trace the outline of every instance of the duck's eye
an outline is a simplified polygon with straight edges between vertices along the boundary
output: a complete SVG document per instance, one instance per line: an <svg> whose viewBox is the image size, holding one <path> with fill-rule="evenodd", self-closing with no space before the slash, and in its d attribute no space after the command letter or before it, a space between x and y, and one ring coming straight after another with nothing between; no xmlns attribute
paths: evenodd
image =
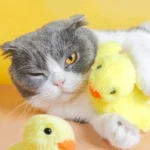
<svg viewBox="0 0 150 150"><path fill-rule="evenodd" d="M65 62L67 65L71 65L71 64L75 63L75 62L77 59L77 53L74 53L68 57Z"/></svg>
<svg viewBox="0 0 150 150"><path fill-rule="evenodd" d="M98 69L102 68L102 65L98 65L100 66L97 66L97 70Z"/></svg>
<svg viewBox="0 0 150 150"><path fill-rule="evenodd" d="M45 128L44 131L45 134L50 135L52 132L51 128Z"/></svg>
<svg viewBox="0 0 150 150"><path fill-rule="evenodd" d="M115 94L116 92L116 90L114 89L109 93L111 94Z"/></svg>

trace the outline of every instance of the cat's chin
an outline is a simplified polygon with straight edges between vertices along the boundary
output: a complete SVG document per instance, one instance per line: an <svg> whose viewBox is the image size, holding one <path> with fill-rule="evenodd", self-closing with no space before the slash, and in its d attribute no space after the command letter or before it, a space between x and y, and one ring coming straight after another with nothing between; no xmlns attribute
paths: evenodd
<svg viewBox="0 0 150 150"><path fill-rule="evenodd" d="M43 97L41 93L41 96L37 95L36 95L29 99L29 101L32 107L40 109L44 111L48 111L46 110L51 109L49 108L54 106L52 105L57 105L57 103L61 103L68 102L73 99L73 98L76 94L75 93L67 92L62 92L61 94L59 93L60 94L54 97L56 98L52 97L54 98L50 98L50 97L48 94L45 98L45 96Z"/></svg>
<svg viewBox="0 0 150 150"><path fill-rule="evenodd" d="M67 92L63 92L58 100L58 102L65 102L69 101L73 98L74 94L72 93Z"/></svg>

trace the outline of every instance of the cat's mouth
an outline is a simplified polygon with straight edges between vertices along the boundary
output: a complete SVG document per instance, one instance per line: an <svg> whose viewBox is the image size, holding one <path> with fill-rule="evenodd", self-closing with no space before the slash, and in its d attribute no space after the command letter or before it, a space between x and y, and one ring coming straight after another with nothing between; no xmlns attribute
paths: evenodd
<svg viewBox="0 0 150 150"><path fill-rule="evenodd" d="M66 94L71 95L77 93L77 90L71 91L62 90L62 94Z"/></svg>

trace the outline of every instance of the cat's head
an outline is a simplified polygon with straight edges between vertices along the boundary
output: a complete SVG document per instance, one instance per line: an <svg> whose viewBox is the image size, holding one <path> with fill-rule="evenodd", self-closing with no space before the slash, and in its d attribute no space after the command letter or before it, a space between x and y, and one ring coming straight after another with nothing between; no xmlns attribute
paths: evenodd
<svg viewBox="0 0 150 150"><path fill-rule="evenodd" d="M11 56L12 62L9 70L12 80L22 95L31 102L33 106L42 108L48 107L50 103L55 102L67 101L69 100L82 90L88 77L87 75L96 55L97 43L96 39L92 32L88 28L82 27L86 24L84 15L75 15L71 17L71 18L52 22L40 28L35 31L19 37L12 41L4 43L1 48L6 56Z"/></svg>

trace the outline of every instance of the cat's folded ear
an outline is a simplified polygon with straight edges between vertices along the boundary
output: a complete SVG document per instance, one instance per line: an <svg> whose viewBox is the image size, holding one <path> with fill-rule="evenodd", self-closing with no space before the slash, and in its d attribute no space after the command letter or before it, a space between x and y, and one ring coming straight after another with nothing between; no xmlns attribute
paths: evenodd
<svg viewBox="0 0 150 150"><path fill-rule="evenodd" d="M3 51L2 55L5 55L7 57L5 58L10 57L11 57L17 48L14 43L13 45L13 43L14 42L7 42L5 43L1 45L0 44L0 49L4 50Z"/></svg>
<svg viewBox="0 0 150 150"><path fill-rule="evenodd" d="M87 25L89 23L85 20L85 16L83 15L78 14L76 15L72 15L74 16L70 17L70 23L69 28L72 29L76 29L83 26Z"/></svg>

